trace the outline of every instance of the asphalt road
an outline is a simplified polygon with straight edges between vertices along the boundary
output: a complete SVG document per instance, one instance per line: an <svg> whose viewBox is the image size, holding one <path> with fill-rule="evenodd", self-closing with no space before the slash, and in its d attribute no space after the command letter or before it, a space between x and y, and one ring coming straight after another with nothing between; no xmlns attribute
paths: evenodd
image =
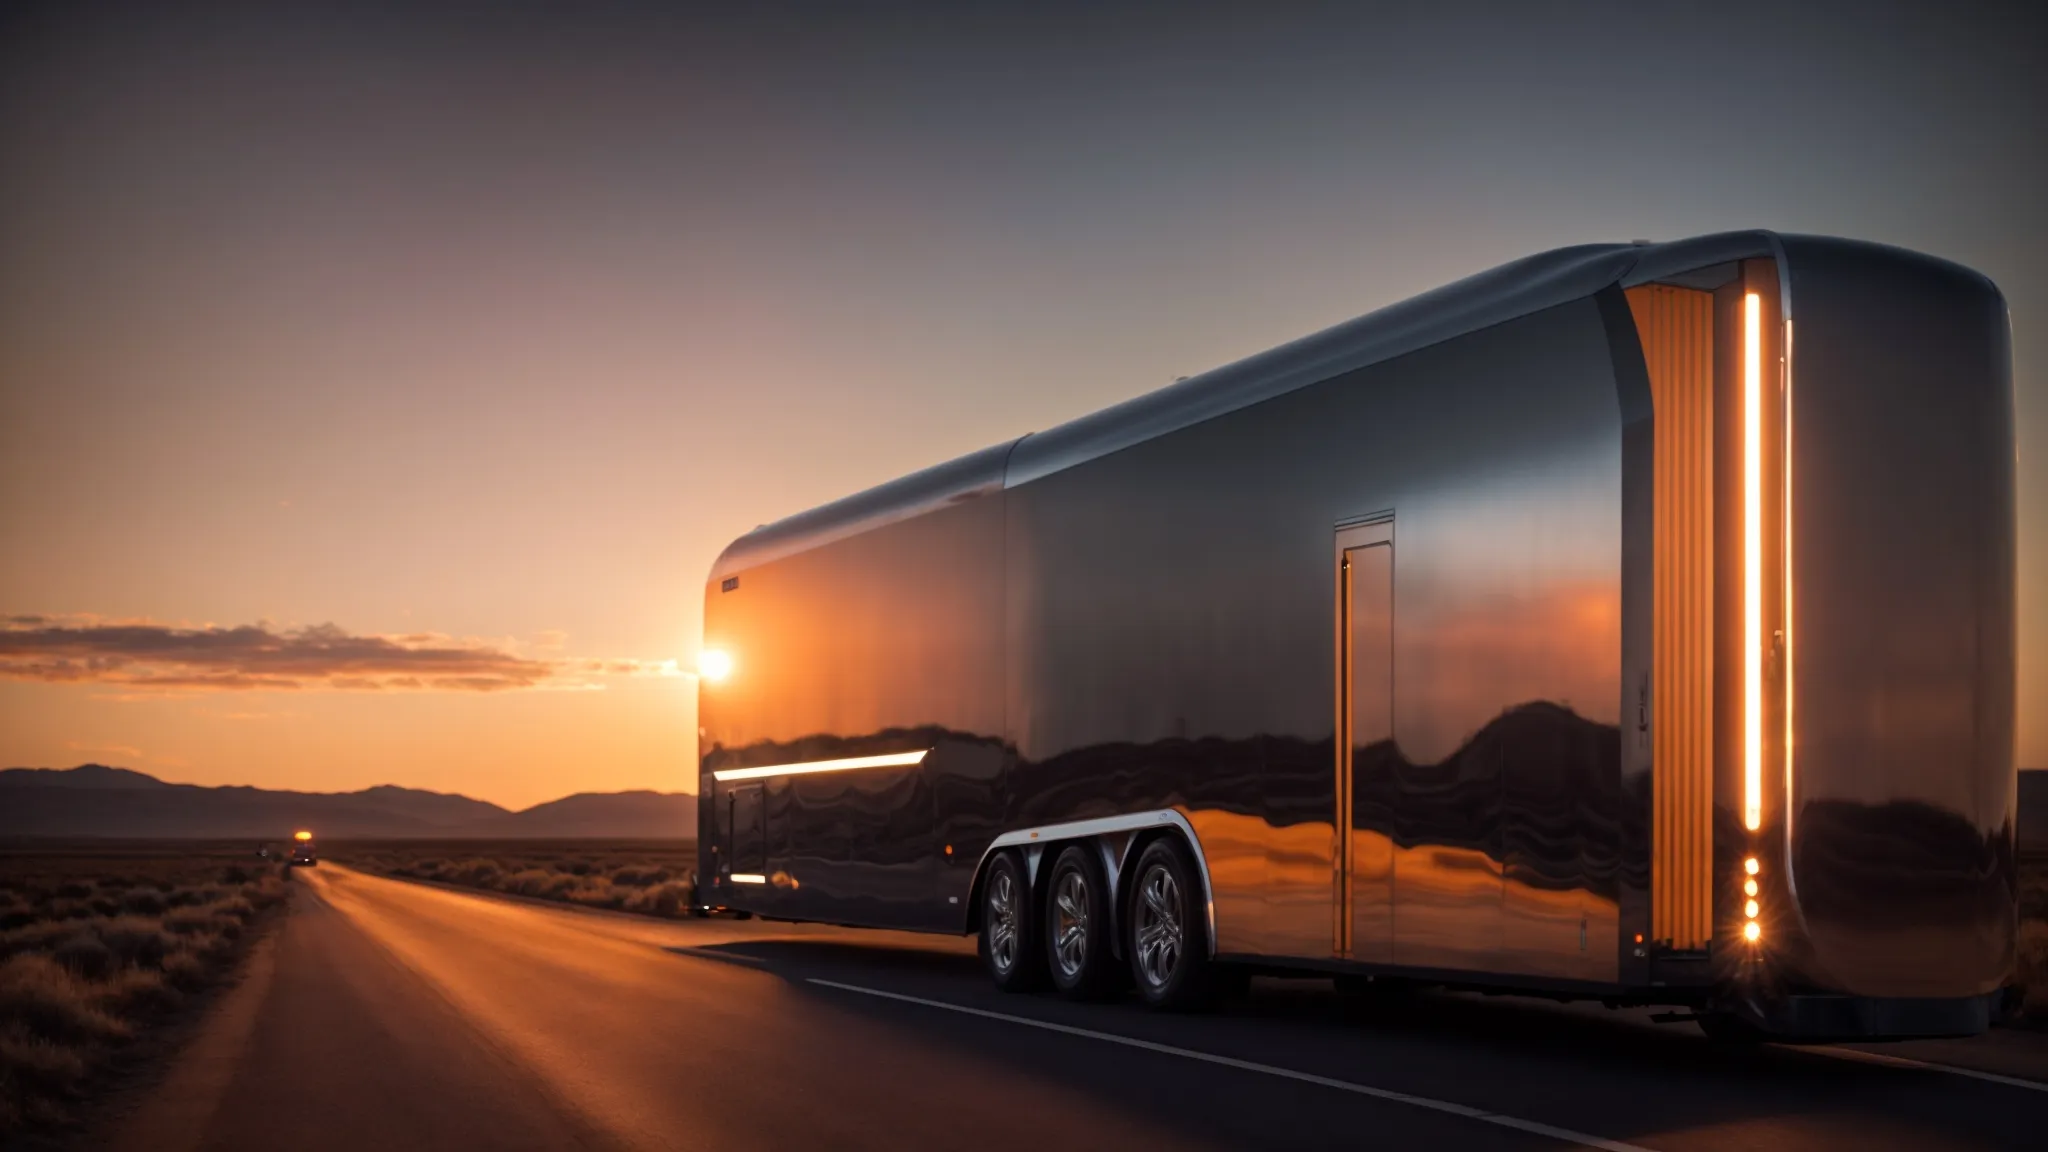
<svg viewBox="0 0 2048 1152"><path fill-rule="evenodd" d="M183 1149L803 1149L1506 1148L2040 1148L2048 1137L2048 1091L2025 1074L2047 1064L2033 1037L1885 1048L1881 1063L1849 1050L1720 1050L1688 1026L1653 1026L1637 1015L1503 998L1433 995L1394 1012L1340 1000L1324 981L1257 981L1251 997L1206 1017L1159 1016L1131 1004L1088 1005L996 993L981 974L969 941L725 920L673 923L545 906L381 879L328 865L303 873L288 922L253 955L247 979L219 1003L179 1062L94 1145L167 1152Z"/></svg>

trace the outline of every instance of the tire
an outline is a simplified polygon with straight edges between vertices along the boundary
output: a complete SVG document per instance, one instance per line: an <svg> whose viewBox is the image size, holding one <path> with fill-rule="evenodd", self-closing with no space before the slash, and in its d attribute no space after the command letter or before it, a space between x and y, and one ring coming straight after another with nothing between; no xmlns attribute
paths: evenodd
<svg viewBox="0 0 2048 1152"><path fill-rule="evenodd" d="M1130 874L1133 878L1124 922L1125 948L1133 983L1144 1002L1154 1008L1173 1011L1200 1010L1212 1004L1230 976L1210 958L1205 909L1201 899L1201 880L1190 855L1177 836L1167 835L1148 843Z"/></svg>
<svg viewBox="0 0 2048 1152"><path fill-rule="evenodd" d="M982 884L978 952L994 984L1004 992L1028 992L1042 989L1047 982L1045 956L1038 943L1037 919L1022 858L1014 851L1002 851L992 859Z"/></svg>
<svg viewBox="0 0 2048 1152"><path fill-rule="evenodd" d="M1044 952L1051 981L1057 991L1072 999L1088 1000L1103 999L1114 992L1119 975L1110 937L1111 901L1099 854L1089 842L1070 845L1058 855L1047 880L1043 925Z"/></svg>

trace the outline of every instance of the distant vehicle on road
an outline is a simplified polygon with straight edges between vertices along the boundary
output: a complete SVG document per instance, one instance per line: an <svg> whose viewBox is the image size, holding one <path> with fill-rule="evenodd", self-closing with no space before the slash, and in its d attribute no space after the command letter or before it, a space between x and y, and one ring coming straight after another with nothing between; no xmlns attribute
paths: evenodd
<svg viewBox="0 0 2048 1152"><path fill-rule="evenodd" d="M1101 996L1126 986L1163 1008L1195 1005L1257 971L1328 973L1357 990L1439 985L1669 1007L1717 1035L1810 1040L1980 1033L2015 1002L2015 442L2008 310L1996 286L1970 269L1893 247L1745 231L1672 243L1588 245L1536 255L1058 427L952 461L747 533L718 558L705 589L699 842L706 903L783 918L976 935L999 986Z"/></svg>
<svg viewBox="0 0 2048 1152"><path fill-rule="evenodd" d="M318 862L318 855L310 832L302 831L295 833L294 843L287 860L287 866L316 866Z"/></svg>

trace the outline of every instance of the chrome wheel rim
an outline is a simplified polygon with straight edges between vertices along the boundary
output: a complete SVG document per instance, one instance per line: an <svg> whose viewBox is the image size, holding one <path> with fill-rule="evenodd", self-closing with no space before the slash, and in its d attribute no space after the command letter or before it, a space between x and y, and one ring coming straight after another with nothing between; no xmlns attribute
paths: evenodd
<svg viewBox="0 0 2048 1152"><path fill-rule="evenodd" d="M1089 907L1085 880L1078 869L1063 873L1057 885L1054 902L1054 951L1056 962L1062 975L1070 979L1077 977L1086 963L1089 940Z"/></svg>
<svg viewBox="0 0 2048 1152"><path fill-rule="evenodd" d="M1006 973L1014 966L1017 956L1018 930L1018 914L1015 884L1009 871L1003 868L990 880L988 900L989 943L990 959L998 972Z"/></svg>
<svg viewBox="0 0 2048 1152"><path fill-rule="evenodd" d="M1146 871L1141 881L1135 920L1136 957L1139 974L1151 988L1161 988L1171 980L1183 951L1184 941L1181 894L1172 873L1163 865L1155 865Z"/></svg>

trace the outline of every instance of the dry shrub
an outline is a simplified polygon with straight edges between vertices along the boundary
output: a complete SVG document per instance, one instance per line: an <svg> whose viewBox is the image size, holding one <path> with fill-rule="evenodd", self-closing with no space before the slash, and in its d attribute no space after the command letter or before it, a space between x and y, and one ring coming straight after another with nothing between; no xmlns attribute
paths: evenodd
<svg viewBox="0 0 2048 1152"><path fill-rule="evenodd" d="M196 906L213 903L221 898L224 894L223 890L217 886L209 884L198 886L187 886L176 888L166 896L166 904L172 908Z"/></svg>
<svg viewBox="0 0 2048 1152"><path fill-rule="evenodd" d="M530 896L551 899L561 899L577 885L575 876L543 869L529 869L515 874L504 881L502 886L504 890Z"/></svg>
<svg viewBox="0 0 2048 1152"><path fill-rule="evenodd" d="M98 989L100 1003L119 1019L158 1014L175 1007L182 1001L182 996L169 983L161 972L134 968L124 968Z"/></svg>
<svg viewBox="0 0 2048 1152"><path fill-rule="evenodd" d="M90 917L93 913L92 904L83 900L63 898L53 898L41 904L39 910L40 918L48 920L63 920Z"/></svg>
<svg viewBox="0 0 2048 1152"><path fill-rule="evenodd" d="M18 1022L0 1023L0 1103L10 1104L27 1089L47 1095L66 1096L74 1094L87 1072L86 1061L78 1051L33 1034ZM13 1117L0 1114L0 1131L6 1131L10 1119L17 1123L22 1119L18 1108Z"/></svg>
<svg viewBox="0 0 2048 1152"><path fill-rule="evenodd" d="M611 875L611 881L614 885L638 888L642 888L663 883L671 878L670 872L666 869L658 867L640 867L631 865L615 869Z"/></svg>
<svg viewBox="0 0 2048 1152"><path fill-rule="evenodd" d="M201 955L190 952L180 952L166 958L162 971L164 979L172 986L184 991L194 991L204 986L211 974L212 968Z"/></svg>
<svg viewBox="0 0 2048 1152"><path fill-rule="evenodd" d="M0 958L24 952L48 952L80 930L81 924L69 921L35 921L0 932Z"/></svg>
<svg viewBox="0 0 2048 1152"><path fill-rule="evenodd" d="M612 909L622 909L625 905L630 889L622 891L613 887L608 881L601 878L594 880L586 880L571 887L562 898L573 903Z"/></svg>
<svg viewBox="0 0 2048 1152"><path fill-rule="evenodd" d="M629 898L626 906L630 910L665 917L676 917L688 911L691 886L681 881L669 881L655 886L638 890Z"/></svg>
<svg viewBox="0 0 2048 1152"><path fill-rule="evenodd" d="M48 1040L73 1044L123 1038L131 1032L128 1026L102 1009L93 984L71 973L48 956L23 953L0 963L0 1020L18 1022L34 1034Z"/></svg>
<svg viewBox="0 0 2048 1152"><path fill-rule="evenodd" d="M497 887L504 871L495 860L479 859L464 862L444 875L443 879L466 885L481 887Z"/></svg>
<svg viewBox="0 0 2048 1152"><path fill-rule="evenodd" d="M123 963L134 966L153 967L159 966L167 954L177 948L177 940L164 931L159 920L130 916L95 923L93 929L100 939Z"/></svg>
<svg viewBox="0 0 2048 1152"><path fill-rule="evenodd" d="M51 957L72 973L90 980L102 979L118 965L114 954L98 936L88 931L79 931L56 946L50 953Z"/></svg>
<svg viewBox="0 0 2048 1152"><path fill-rule="evenodd" d="M142 915L158 915L166 910L167 903L162 893L150 887L138 887L127 892L121 899L121 907L127 912Z"/></svg>
<svg viewBox="0 0 2048 1152"><path fill-rule="evenodd" d="M219 904L200 907L179 909L167 914L163 921L165 931L183 937L215 936L230 939L238 938L241 932L244 916L225 910ZM249 907L245 901L238 901L241 910L246 913Z"/></svg>

